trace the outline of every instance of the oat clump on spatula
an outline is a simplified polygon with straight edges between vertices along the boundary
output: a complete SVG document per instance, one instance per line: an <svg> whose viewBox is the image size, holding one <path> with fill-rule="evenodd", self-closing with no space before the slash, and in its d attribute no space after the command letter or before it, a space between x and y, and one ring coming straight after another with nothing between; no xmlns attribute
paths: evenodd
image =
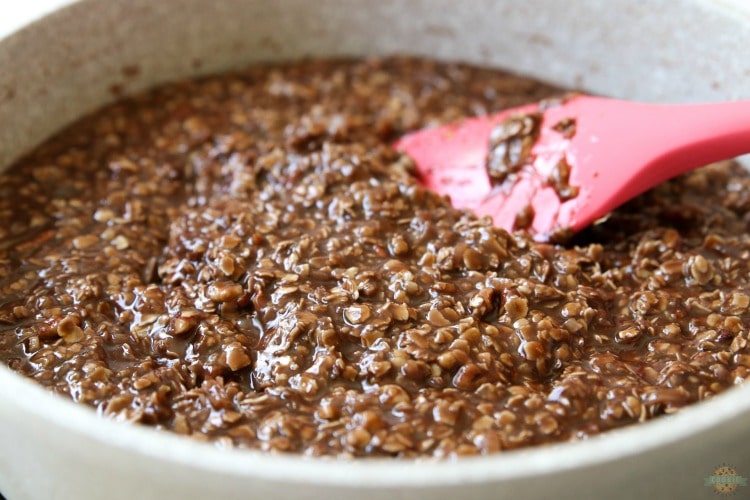
<svg viewBox="0 0 750 500"><path fill-rule="evenodd" d="M496 70L407 58L356 61L313 61L253 67L232 74L173 84L118 102L79 121L4 172L0 183L0 337L0 360L12 369L77 402L96 408L103 417L138 423L229 446L320 455L416 457L481 454L584 437L668 414L727 389L750 376L750 350L748 346L750 177L734 163L711 166L658 187L624 207L565 246L534 243L523 231L512 236L418 186L409 161L390 146L404 132L557 95L560 90Z"/></svg>

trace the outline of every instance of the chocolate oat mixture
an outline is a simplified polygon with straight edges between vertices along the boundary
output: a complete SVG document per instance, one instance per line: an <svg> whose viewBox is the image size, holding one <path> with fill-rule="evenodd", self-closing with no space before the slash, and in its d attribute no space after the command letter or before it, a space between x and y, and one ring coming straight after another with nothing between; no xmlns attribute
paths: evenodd
<svg viewBox="0 0 750 500"><path fill-rule="evenodd" d="M533 101L558 93L557 89L500 71L407 58L358 61L312 61L252 68L228 75L169 85L117 103L82 120L2 174L0 187L0 360L11 368L111 419L135 422L226 445L318 455L410 457L485 454L537 444L576 439L673 412L728 388L750 377L748 334L750 295L750 176L734 163L711 166L651 190L565 246L535 243L521 232L511 236L419 187L409 160L391 149L390 142L406 131Z"/></svg>

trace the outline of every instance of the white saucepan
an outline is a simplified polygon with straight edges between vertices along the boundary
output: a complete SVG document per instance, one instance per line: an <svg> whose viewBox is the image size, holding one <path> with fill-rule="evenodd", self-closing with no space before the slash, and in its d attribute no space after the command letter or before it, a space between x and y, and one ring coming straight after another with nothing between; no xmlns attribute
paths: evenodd
<svg viewBox="0 0 750 500"><path fill-rule="evenodd" d="M131 93L161 82L234 67L254 61L319 56L411 53L509 68L553 82L618 97L658 101L693 101L750 98L750 9L744 0L480 0L463 2L452 0L104 0L75 2L47 0L43 9L61 8L22 28L5 13L11 1L0 8L0 169L70 121L114 98L113 89ZM750 478L750 383L669 416L587 440L452 462L372 460L336 461L221 449L151 429L103 420L89 409L61 399L0 365L0 491L11 500L38 499L324 499L427 498L431 499L632 498L715 498L717 494L706 482L723 463ZM750 495L750 487L738 486L737 495Z"/></svg>

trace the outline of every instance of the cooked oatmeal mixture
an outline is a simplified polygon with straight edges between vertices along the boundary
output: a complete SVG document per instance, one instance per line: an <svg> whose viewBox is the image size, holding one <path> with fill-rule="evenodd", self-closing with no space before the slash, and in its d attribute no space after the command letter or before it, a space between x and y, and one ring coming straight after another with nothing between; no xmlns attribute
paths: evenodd
<svg viewBox="0 0 750 500"><path fill-rule="evenodd" d="M419 187L409 160L389 147L404 132L549 97L559 90L500 71L407 58L360 61L312 61L252 68L232 74L173 84L121 101L81 120L12 167L0 179L0 360L12 369L108 418L138 423L230 446L318 455L415 457L481 454L589 436L670 413L736 385L750 376L748 333L750 297L750 176L734 163L711 166L665 184L641 196L565 246L535 243L521 232L511 235Z"/></svg>

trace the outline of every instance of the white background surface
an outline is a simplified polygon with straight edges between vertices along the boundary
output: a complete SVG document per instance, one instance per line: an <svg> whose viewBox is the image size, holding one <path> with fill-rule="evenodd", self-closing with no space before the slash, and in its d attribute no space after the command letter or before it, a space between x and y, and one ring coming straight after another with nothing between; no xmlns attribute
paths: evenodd
<svg viewBox="0 0 750 500"><path fill-rule="evenodd" d="M55 9L59 6L69 2L72 0L0 0L0 38L2 38L20 26L28 23Z"/></svg>

